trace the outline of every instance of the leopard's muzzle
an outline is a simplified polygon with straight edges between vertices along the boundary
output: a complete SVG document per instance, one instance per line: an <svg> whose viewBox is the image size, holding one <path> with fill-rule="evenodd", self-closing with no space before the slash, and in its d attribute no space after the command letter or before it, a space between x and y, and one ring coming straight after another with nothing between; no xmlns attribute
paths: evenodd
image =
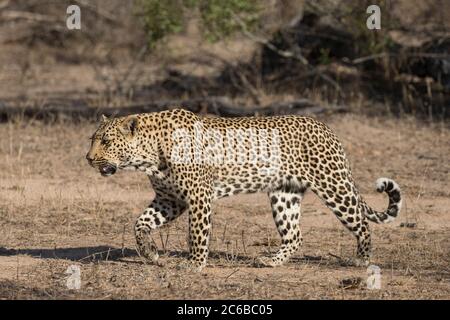
<svg viewBox="0 0 450 320"><path fill-rule="evenodd" d="M117 170L117 166L113 164L107 162L103 160L94 159L90 154L89 152L86 156L86 158L89 164L93 167L98 169L102 176L109 176L115 174Z"/></svg>

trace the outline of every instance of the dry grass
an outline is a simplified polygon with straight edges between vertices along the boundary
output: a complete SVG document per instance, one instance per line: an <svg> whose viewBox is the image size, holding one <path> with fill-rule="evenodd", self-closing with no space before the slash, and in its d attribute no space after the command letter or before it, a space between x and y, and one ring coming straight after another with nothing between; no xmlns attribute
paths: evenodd
<svg viewBox="0 0 450 320"><path fill-rule="evenodd" d="M0 265L0 298L53 299L67 298L124 299L134 298L167 299L184 298L225 299L263 298L286 299L310 298L315 299L434 299L450 298L450 203L449 130L440 126L428 127L407 119L401 121L345 116L337 116L326 120L341 137L352 161L355 178L370 204L377 208L385 208L387 199L373 192L372 186L378 176L387 176L397 179L404 191L405 207L397 222L384 226L373 225L374 251L373 262L382 268L382 290L369 290L365 288L366 269L345 266L338 257L347 258L354 254L355 240L313 194L308 194L303 203L302 230L305 242L301 251L285 266L277 268L253 268L254 257L275 250L279 242L265 195L237 196L216 202L209 265L201 275L177 270L176 265L186 257L187 216L183 216L171 225L153 234L162 252L163 268L144 264L135 254L132 227L135 219L151 199L152 195L146 176L129 173L121 173L107 179L101 177L88 166L84 158L95 124L78 125L63 123L49 125L27 121L0 125ZM81 266L82 287L78 292L65 288L65 271L72 263ZM347 289L340 285L344 279L363 278L362 284ZM418 223L415 229L399 227L402 222Z"/></svg>

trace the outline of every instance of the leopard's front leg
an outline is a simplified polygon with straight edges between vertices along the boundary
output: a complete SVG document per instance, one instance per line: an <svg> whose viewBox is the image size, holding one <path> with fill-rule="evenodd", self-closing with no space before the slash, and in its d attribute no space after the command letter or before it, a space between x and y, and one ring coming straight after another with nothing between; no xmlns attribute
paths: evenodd
<svg viewBox="0 0 450 320"><path fill-rule="evenodd" d="M200 271L206 266L209 249L208 247L211 225L211 205L213 192L212 175L208 168L201 165L192 164L175 168L177 180L182 193L186 196L185 200L188 206L187 211L189 215L189 260L182 263L181 268L188 268L196 271ZM189 176L192 178L187 178L185 172L195 172L195 174Z"/></svg>
<svg viewBox="0 0 450 320"><path fill-rule="evenodd" d="M175 200L161 199L156 198L138 219L135 225L135 232L137 251L140 256L151 262L156 262L159 257L156 245L155 245L150 236L151 231L162 226L167 223L173 220L177 217L182 214L185 208L176 202Z"/></svg>
<svg viewBox="0 0 450 320"><path fill-rule="evenodd" d="M156 195L154 200L138 219L135 225L135 231L137 251L140 256L151 262L156 263L159 257L156 245L152 240L150 236L151 231L173 220L182 214L185 210L187 206L184 201L183 201L176 196L171 189L164 185L163 181L155 179L152 179L152 184L155 190Z"/></svg>

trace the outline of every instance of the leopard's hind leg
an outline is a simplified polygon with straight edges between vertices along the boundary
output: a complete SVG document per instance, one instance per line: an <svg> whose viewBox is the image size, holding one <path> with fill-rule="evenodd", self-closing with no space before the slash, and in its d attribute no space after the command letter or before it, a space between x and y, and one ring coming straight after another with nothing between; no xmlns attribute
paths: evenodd
<svg viewBox="0 0 450 320"><path fill-rule="evenodd" d="M371 236L368 221L365 216L364 211L360 204L361 202L360 196L351 178L349 179L340 179L335 176L336 184L328 184L312 185L311 190L318 195L333 212L339 220L355 237L357 241L357 259L353 261L357 265L367 265L370 263L371 249Z"/></svg>
<svg viewBox="0 0 450 320"><path fill-rule="evenodd" d="M299 223L301 212L301 201L303 197L303 192L298 191L294 192L285 190L279 190L277 191L268 192L271 204L273 217L278 231L281 237L281 246L275 255L270 257L262 257L258 259L258 265L271 266L271 267L281 265L289 259L298 249L302 243L302 238Z"/></svg>

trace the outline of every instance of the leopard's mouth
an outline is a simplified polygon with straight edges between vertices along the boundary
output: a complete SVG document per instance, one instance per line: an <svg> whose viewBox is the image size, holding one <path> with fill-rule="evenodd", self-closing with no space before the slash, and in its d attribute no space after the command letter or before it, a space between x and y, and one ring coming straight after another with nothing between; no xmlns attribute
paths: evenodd
<svg viewBox="0 0 450 320"><path fill-rule="evenodd" d="M116 173L117 169L118 168L114 165L110 164L107 164L99 166L99 170L102 176L110 176Z"/></svg>

